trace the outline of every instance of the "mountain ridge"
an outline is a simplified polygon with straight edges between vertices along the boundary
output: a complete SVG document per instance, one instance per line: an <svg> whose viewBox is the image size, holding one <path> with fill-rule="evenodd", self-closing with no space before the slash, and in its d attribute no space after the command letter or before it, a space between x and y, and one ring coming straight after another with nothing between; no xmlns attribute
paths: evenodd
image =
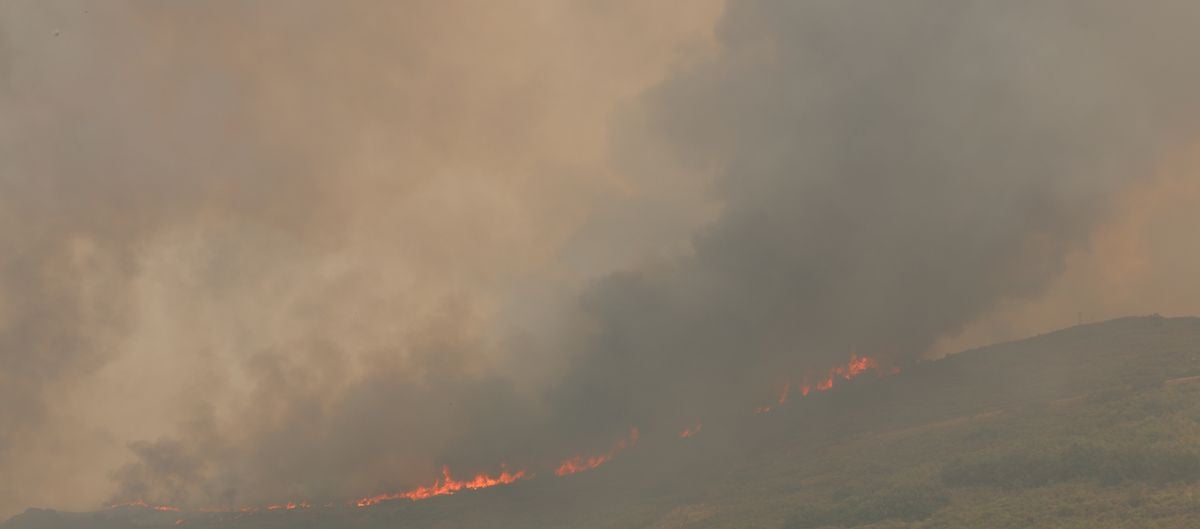
<svg viewBox="0 0 1200 529"><path fill-rule="evenodd" d="M1190 466L1200 435L1193 436L1188 395L1200 395L1200 384L1184 383L1200 374L1200 317L1132 316L1065 328L1029 338L981 347L908 366L899 375L858 381L726 427L740 436L734 442L712 427L685 443L646 443L592 472L548 482L531 482L417 502L388 502L365 510L345 506L253 513L157 512L131 506L79 514L33 508L0 524L0 529L94 529L190 527L258 529L292 527L352 528L547 527L613 528L630 527L715 529L729 527L939 527L938 520L966 507L1023 498L1031 486L1086 490L1096 481L1095 497L1126 492L1122 486L1151 488L1150 496L1200 477L1200 472L1162 478L1152 469L1133 466L1113 476L1087 466L1040 475L1037 466L1053 467L1070 458L1089 457L1098 469L1144 446L1152 452L1130 456L1174 458ZM1145 440L1120 425L1139 423L1138 408L1105 432L1104 412L1130 406L1148 406L1147 418L1168 417L1149 427L1163 437ZM1070 431L1057 431L1057 422L1079 422L1082 433L1114 434L1115 442L1070 450L1088 440ZM1007 467L1024 468L1029 476L1005 474ZM1200 520L1185 513L1176 517L1188 523ZM855 446L867 454L855 460ZM890 454L914 463L893 462Z"/></svg>

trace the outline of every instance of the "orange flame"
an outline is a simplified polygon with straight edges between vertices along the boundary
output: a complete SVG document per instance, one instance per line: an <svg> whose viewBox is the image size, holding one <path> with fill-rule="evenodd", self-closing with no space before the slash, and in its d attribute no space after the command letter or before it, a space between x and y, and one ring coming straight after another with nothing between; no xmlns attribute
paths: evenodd
<svg viewBox="0 0 1200 529"><path fill-rule="evenodd" d="M885 372L879 361L873 358L852 353L850 360L847 364L833 367L827 373L825 377L815 384L810 384L806 375L805 383L799 386L799 394L803 397L808 397L813 391L822 392L831 390L834 386L836 379L850 380L872 370L876 371L880 376L898 374L901 369L894 367ZM777 405L784 405L788 400L791 387L789 383L785 383L777 400ZM774 407L770 405L764 405L753 410L757 414L770 412Z"/></svg>
<svg viewBox="0 0 1200 529"><path fill-rule="evenodd" d="M790 382L784 384L779 396L776 400L777 405L785 405L788 401L791 386ZM773 410L773 406L771 405L758 406L754 411L754 413L759 414L767 413ZM808 390L808 386L802 386L802 394L807 397Z"/></svg>
<svg viewBox="0 0 1200 529"><path fill-rule="evenodd" d="M534 477L524 470L513 472L503 470L495 477L481 473L466 481L455 480L446 466L442 468L442 478L427 486L420 486L407 491L372 496L353 502L359 507L366 507L390 500L408 499L414 501L445 495L451 495L462 490L474 490L509 484ZM814 391L822 392L833 389L836 378L850 380L874 369L880 376L898 374L901 369L894 367L886 371L876 359L852 353L849 363L831 368L825 377L815 384L809 384L807 375L803 384L798 386L800 397L807 397ZM597 468L611 460L620 452L637 444L639 437L638 428L632 427L628 437L618 440L607 453L586 457L578 455L563 461L554 472L558 476L565 476ZM308 509L312 505L307 501L268 505L264 507L244 507L237 510L243 516L265 511ZM177 507L147 504L143 499L112 505L109 508L132 507L158 511L181 512ZM791 391L791 383L787 382L783 386L774 404L757 407L755 413L766 413L772 411L773 407L787 404ZM680 432L679 437L688 439L698 434L702 428L701 422ZM211 508L202 508L199 512L228 512L223 509ZM335 504L325 504L326 508L332 508ZM181 524L185 520L179 519L176 523Z"/></svg>
<svg viewBox="0 0 1200 529"><path fill-rule="evenodd" d="M269 511L285 510L306 509L310 508L311 504L306 501L299 502L301 503L289 502L282 504L276 504L267 506L266 509Z"/></svg>
<svg viewBox="0 0 1200 529"><path fill-rule="evenodd" d="M697 423L693 426L685 429L680 433L680 438L688 438L692 437L696 435L701 431L702 427L702 423Z"/></svg>
<svg viewBox="0 0 1200 529"><path fill-rule="evenodd" d="M817 391L827 391L833 388L834 379L832 375L830 375L823 381L817 384L814 389Z"/></svg>
<svg viewBox="0 0 1200 529"><path fill-rule="evenodd" d="M880 365L878 361L872 358L864 356L860 357L856 354L852 352L850 361L845 365L831 368L824 379L811 389L818 391L827 391L833 388L835 380L839 378L846 380L850 380L870 370L880 371Z"/></svg>
<svg viewBox="0 0 1200 529"><path fill-rule="evenodd" d="M619 452L631 446L636 445L639 435L638 428L632 427L628 439L621 439L615 443L612 449L607 453L590 457L576 456L566 460L561 463L554 473L558 476L565 476L597 468L610 460Z"/></svg>
<svg viewBox="0 0 1200 529"><path fill-rule="evenodd" d="M871 369L879 369L879 363L875 359L868 357L859 357L856 353L852 353L850 362L845 366L840 366L836 367L832 370L831 374L837 375L847 380L851 379Z"/></svg>
<svg viewBox="0 0 1200 529"><path fill-rule="evenodd" d="M356 502L357 507L365 507L392 500L407 499L414 501L445 495L451 495L464 489L474 490L509 484L531 477L523 470L512 472L505 470L493 477L483 473L478 474L468 481L454 480L447 465L442 471L443 479L435 481L431 486L419 486L411 490L388 494L382 494L361 499Z"/></svg>

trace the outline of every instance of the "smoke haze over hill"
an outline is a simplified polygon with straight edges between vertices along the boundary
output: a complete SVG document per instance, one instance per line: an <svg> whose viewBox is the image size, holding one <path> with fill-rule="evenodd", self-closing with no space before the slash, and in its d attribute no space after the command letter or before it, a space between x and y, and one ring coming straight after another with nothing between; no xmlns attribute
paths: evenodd
<svg viewBox="0 0 1200 529"><path fill-rule="evenodd" d="M1195 312L1195 208L1200 95L1200 7L1191 2L1068 1L1036 6L942 0L908 2L739 0L691 2L531 1L335 5L317 1L214 5L16 1L0 9L0 403L0 517L34 505L84 509L109 502L231 507L287 501L339 502L428 483L447 466L462 475L522 468L547 480L563 459L607 453L646 438L745 414L789 383L827 372L857 353L897 366L954 345L1024 331L1085 310ZM1097 292L1117 276L1127 289Z"/></svg>

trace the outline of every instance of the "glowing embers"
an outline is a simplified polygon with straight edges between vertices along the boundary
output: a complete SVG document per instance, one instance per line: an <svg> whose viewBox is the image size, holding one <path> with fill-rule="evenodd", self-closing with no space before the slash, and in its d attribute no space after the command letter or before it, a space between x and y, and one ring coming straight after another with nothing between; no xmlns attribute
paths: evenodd
<svg viewBox="0 0 1200 529"><path fill-rule="evenodd" d="M827 391L833 388L836 379L851 380L869 371L873 370L880 374L884 374L877 359L865 356L861 357L852 353L850 360L847 364L831 368L825 377L815 385L810 385L806 382L802 389L801 394L806 395L811 391Z"/></svg>
<svg viewBox="0 0 1200 529"><path fill-rule="evenodd" d="M270 505L265 508L269 511L287 510L306 509L311 507L310 503L306 501L302 501L298 503L294 502L288 502L284 504L280 504Z"/></svg>
<svg viewBox="0 0 1200 529"><path fill-rule="evenodd" d="M790 383L785 383L781 391L779 396L776 400L776 405L785 405L788 400L790 389ZM760 414L769 412L773 409L773 405L764 405L766 406L761 406L755 409L755 414ZM809 387L807 385L802 388L802 396L807 396Z"/></svg>
<svg viewBox="0 0 1200 529"><path fill-rule="evenodd" d="M899 368L885 370L877 359L852 353L849 362L829 369L825 376L814 383L810 381L810 377L806 374L803 384L799 386L799 393L801 397L807 397L813 392L822 392L832 390L836 380L840 379L848 381L868 372L873 371L879 376L896 374L900 372ZM754 410L756 414L768 413L776 406L785 404L788 400L791 388L791 383L785 383L775 404L760 406Z"/></svg>
<svg viewBox="0 0 1200 529"><path fill-rule="evenodd" d="M503 467L498 475L476 474L472 479L460 480L453 477L448 467L442 467L442 477L429 485L422 485L406 491L380 494L346 503L353 506L366 507L389 501L405 499L416 501L438 496L451 495L463 490L475 490L510 484L535 477L524 469L512 473ZM838 380L850 380L872 371L878 376L900 373L899 368L884 368L878 359L852 354L847 364L835 366L826 371L822 377L813 381L812 376L806 375L802 384L784 383L770 404L756 408L755 413L765 413L788 403L790 398L809 396L813 392L831 391ZM639 430L633 426L627 436L616 441L607 452L592 456L577 455L561 462L555 470L555 476L566 476L594 469L612 460L618 453L637 444L639 440ZM237 513L238 517L255 515L259 513L308 509L313 506L306 501L275 504L263 507L245 507L234 511L212 508L200 509L200 512ZM114 508L138 508L150 510L180 512L179 508L168 506L152 505L140 500L110 506ZM678 438L689 439L702 432L702 424L697 422L679 432ZM336 508L336 504L328 503L325 508Z"/></svg>
<svg viewBox="0 0 1200 529"><path fill-rule="evenodd" d="M698 434L702 429L702 423L696 423L695 425L684 429L679 435L679 437L684 438L690 438Z"/></svg>
<svg viewBox="0 0 1200 529"><path fill-rule="evenodd" d="M172 506L154 505L149 504L141 499L117 504L110 505L110 508L137 508L165 512L180 512L180 509Z"/></svg>
<svg viewBox="0 0 1200 529"><path fill-rule="evenodd" d="M512 472L503 469L499 475L492 476L482 473L475 475L471 480L461 481L453 478L448 467L443 467L443 479L437 480L431 485L417 487L407 491L378 495L362 499L356 502L357 507L365 507L392 500L407 499L414 501L445 495L451 495L462 490L474 490L509 484L531 477L523 470Z"/></svg>
<svg viewBox="0 0 1200 529"><path fill-rule="evenodd" d="M618 440L607 453L585 458L582 454L563 461L555 471L556 476L565 476L597 468L610 460L619 452L629 447L636 445L639 435L639 430L634 426L630 431L629 437Z"/></svg>

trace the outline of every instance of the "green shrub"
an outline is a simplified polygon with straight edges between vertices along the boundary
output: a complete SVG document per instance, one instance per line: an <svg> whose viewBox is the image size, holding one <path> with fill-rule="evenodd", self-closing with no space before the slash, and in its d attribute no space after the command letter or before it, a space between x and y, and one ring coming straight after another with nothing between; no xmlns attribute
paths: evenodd
<svg viewBox="0 0 1200 529"><path fill-rule="evenodd" d="M910 522L924 520L949 503L949 497L944 491L931 487L898 487L869 494L848 496L830 505L805 505L796 510L784 524L784 529L808 529L827 526L852 527L890 520Z"/></svg>
<svg viewBox="0 0 1200 529"><path fill-rule="evenodd" d="M1029 488L1078 479L1090 479L1106 485L1113 485L1133 481L1159 484L1200 479L1200 456L1195 447L1177 444L1133 445L1112 446L1101 444L1073 444L1061 449L1037 449L1013 450L997 454L987 454L972 460L958 459L946 465L941 472L942 481L948 486L993 486L1011 488Z"/></svg>

